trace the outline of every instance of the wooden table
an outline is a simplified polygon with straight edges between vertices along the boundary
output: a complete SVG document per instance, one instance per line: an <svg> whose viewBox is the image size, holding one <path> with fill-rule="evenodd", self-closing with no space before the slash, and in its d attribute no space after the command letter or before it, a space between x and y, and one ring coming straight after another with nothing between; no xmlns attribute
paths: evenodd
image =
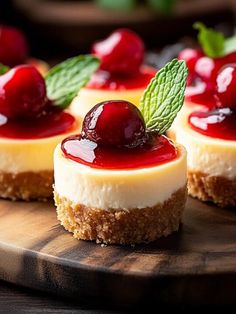
<svg viewBox="0 0 236 314"><path fill-rule="evenodd" d="M162 303L166 306L171 304L180 306L185 305L214 304L219 306L236 303L236 210L226 210L189 198L187 203L182 225L179 232L148 245L124 246L105 246L97 245L93 242L79 241L75 239L59 225L53 203L33 203L0 201L0 279L22 286L28 287L28 293L40 296L33 290L41 290L61 297L55 301L60 305L77 303L98 309L105 306L110 309L119 307L125 308L146 307L153 303L158 308ZM30 296L26 304L35 301ZM67 303L65 296L74 300ZM7 302L6 306L12 306L12 302ZM42 304L41 298L38 304Z"/></svg>

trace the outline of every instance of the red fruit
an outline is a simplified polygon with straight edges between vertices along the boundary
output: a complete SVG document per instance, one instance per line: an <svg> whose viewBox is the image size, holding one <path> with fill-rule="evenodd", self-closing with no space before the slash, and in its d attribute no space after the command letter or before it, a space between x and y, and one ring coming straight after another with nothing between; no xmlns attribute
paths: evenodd
<svg viewBox="0 0 236 314"><path fill-rule="evenodd" d="M130 75L135 74L138 70L143 61L144 55L144 45L142 39L135 33L127 29L119 29L111 34L109 37L104 40L95 43L92 47L92 53L98 57L101 62L100 69L107 71L114 74L126 74Z"/></svg>
<svg viewBox="0 0 236 314"><path fill-rule="evenodd" d="M47 103L46 100L46 88L44 79L34 66L26 65L22 65L14 68L9 71L0 77L0 113L5 116L9 118L25 117L29 117L39 115L44 109Z"/></svg>
<svg viewBox="0 0 236 314"><path fill-rule="evenodd" d="M0 29L0 63L2 63L11 67L12 67L19 64L24 63L27 58L28 54L28 47L26 39L23 33L19 30L13 27L1 26Z"/></svg>
<svg viewBox="0 0 236 314"><path fill-rule="evenodd" d="M213 59L209 57L205 56L198 59L195 65L195 72L199 77L205 81L213 81L219 69L217 65L216 59Z"/></svg>
<svg viewBox="0 0 236 314"><path fill-rule="evenodd" d="M178 59L183 60L185 61L188 67L189 71L190 72L194 72L195 65L197 61L200 57L204 56L203 51L199 49L187 48L179 52Z"/></svg>
<svg viewBox="0 0 236 314"><path fill-rule="evenodd" d="M226 56L219 58L215 58L213 59L209 57L202 57L196 62L195 67L195 73L201 78L205 81L215 82L217 76L219 72L222 67L229 63L232 63L234 59L236 63L235 54L236 53L233 53Z"/></svg>
<svg viewBox="0 0 236 314"><path fill-rule="evenodd" d="M145 135L145 123L142 114L136 106L129 102L121 100L112 100L110 101L102 102L93 107L87 114L84 119L82 131L82 135L86 138L92 141L102 145L121 146L137 146L144 137Z"/></svg>
<svg viewBox="0 0 236 314"><path fill-rule="evenodd" d="M222 69L219 73L216 79L216 95L219 100L219 102L218 106L221 107L225 107L232 108L236 109L236 64L232 64L222 68Z"/></svg>

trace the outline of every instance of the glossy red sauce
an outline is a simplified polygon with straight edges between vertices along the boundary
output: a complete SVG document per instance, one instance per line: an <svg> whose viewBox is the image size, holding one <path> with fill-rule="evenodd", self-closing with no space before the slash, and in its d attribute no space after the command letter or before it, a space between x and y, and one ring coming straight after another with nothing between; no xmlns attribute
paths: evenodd
<svg viewBox="0 0 236 314"><path fill-rule="evenodd" d="M213 88L209 83L208 86L205 82L201 81L195 81L195 83L191 83L193 84L187 86L186 89L185 94L185 98L186 100L195 104L200 105L206 108L211 109L215 108L216 104L216 99L214 95Z"/></svg>
<svg viewBox="0 0 236 314"><path fill-rule="evenodd" d="M134 76L126 75L113 75L108 72L99 70L95 73L93 75L90 81L87 85L86 87L91 89L114 90L127 90L132 89L145 88L149 83L151 79L155 76L156 72L157 71L153 68L149 67L142 67L137 74L133 75Z"/></svg>
<svg viewBox="0 0 236 314"><path fill-rule="evenodd" d="M61 111L55 110L42 116L37 118L19 119L16 120L12 119L7 120L4 116L0 115L0 138L21 139L38 139L45 138L71 132L75 129L77 124L75 118L71 114Z"/></svg>
<svg viewBox="0 0 236 314"><path fill-rule="evenodd" d="M62 150L66 157L79 163L95 168L102 169L125 170L138 169L156 166L173 160L178 157L178 151L171 141L164 136L157 136L150 142L140 147L132 148L119 148L100 146L93 142L86 139L81 138L81 134L76 136L72 136L66 139L62 143Z"/></svg>
<svg viewBox="0 0 236 314"><path fill-rule="evenodd" d="M228 108L220 108L212 111L202 112L195 112L191 113L188 120L191 127L196 131L204 135L216 138L227 140L236 140L236 112Z"/></svg>

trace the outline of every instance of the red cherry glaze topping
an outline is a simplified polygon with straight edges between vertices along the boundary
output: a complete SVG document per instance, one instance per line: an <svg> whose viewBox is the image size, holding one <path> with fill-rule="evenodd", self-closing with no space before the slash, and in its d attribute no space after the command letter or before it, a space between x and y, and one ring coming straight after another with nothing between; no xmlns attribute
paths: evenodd
<svg viewBox="0 0 236 314"><path fill-rule="evenodd" d="M178 151L171 141L164 136L157 136L152 139L151 142L144 145L133 148L128 148L124 147L122 148L102 146L81 137L81 135L73 136L66 139L62 142L62 150L66 157L79 163L95 168L101 169L124 170L138 169L152 167L174 160L178 155Z"/></svg>
<svg viewBox="0 0 236 314"><path fill-rule="evenodd" d="M216 89L216 95L219 101L218 106L221 107L227 107L236 109L236 64L230 64L232 65L225 66L220 72L217 77L216 82L217 82Z"/></svg>
<svg viewBox="0 0 236 314"><path fill-rule="evenodd" d="M180 60L184 60L186 63L190 73L193 72L194 72L195 65L199 58L203 56L204 55L202 50L198 49L189 48L185 48L179 53L178 58Z"/></svg>
<svg viewBox="0 0 236 314"><path fill-rule="evenodd" d="M146 126L142 114L136 106L127 101L119 100L112 100L110 101L102 102L93 107L86 115L83 122L82 133L83 137L100 145L109 146L136 146L143 142L145 138L145 132Z"/></svg>
<svg viewBox="0 0 236 314"><path fill-rule="evenodd" d="M13 27L1 26L0 29L0 63L7 65L11 67L25 62L28 56L28 47L26 39L23 33L19 30Z"/></svg>
<svg viewBox="0 0 236 314"><path fill-rule="evenodd" d="M6 73L0 77L0 113L8 118L14 118L34 116L41 114L44 110L47 103L46 100L46 88L44 79L34 66L26 65L22 65L14 68L10 70Z"/></svg>
<svg viewBox="0 0 236 314"><path fill-rule="evenodd" d="M157 71L153 68L149 67L141 67L137 73L133 76L121 75L116 74L116 75L109 73L110 72L100 70L93 74L93 75L90 81L87 85L86 87L92 89L116 90L128 90L132 89L145 88L149 83L151 79L155 76L156 72Z"/></svg>
<svg viewBox="0 0 236 314"><path fill-rule="evenodd" d="M220 71L226 64L230 63L235 62L236 57L236 53L232 53L228 55L220 58L215 58L215 59L205 56L199 57L195 63L194 69L190 70L188 81L188 85L186 89L186 98L190 101L204 106L210 108L208 109L214 108L217 104L215 96L216 84L216 79Z"/></svg>
<svg viewBox="0 0 236 314"><path fill-rule="evenodd" d="M143 61L144 55L144 46L143 42L139 36L131 30L125 29L119 29L112 33L109 37L104 40L95 43L92 47L92 53L98 57L101 62L100 69L107 71L114 74L121 74L134 75L139 69Z"/></svg>
<svg viewBox="0 0 236 314"><path fill-rule="evenodd" d="M77 125L76 120L73 116L68 113L61 111L56 110L58 109L53 109L44 115L37 117L33 119L25 119L25 118L14 120L16 119L8 119L0 115L0 138L19 139L39 139L54 136L71 132L75 129Z"/></svg>
<svg viewBox="0 0 236 314"><path fill-rule="evenodd" d="M204 135L216 138L227 140L236 140L236 112L229 108L220 108L212 111L202 112L195 112L191 113L188 120L191 127L196 131Z"/></svg>
<svg viewBox="0 0 236 314"><path fill-rule="evenodd" d="M212 109L216 107L216 99L214 93L215 85L210 82L205 82L198 78L198 79L193 80L190 85L186 87L185 95L187 100L194 103L202 106L207 109Z"/></svg>

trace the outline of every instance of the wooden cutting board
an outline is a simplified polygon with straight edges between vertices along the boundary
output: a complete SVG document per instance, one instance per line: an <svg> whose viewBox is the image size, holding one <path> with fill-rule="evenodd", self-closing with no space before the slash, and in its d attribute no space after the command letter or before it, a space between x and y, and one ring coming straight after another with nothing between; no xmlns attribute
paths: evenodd
<svg viewBox="0 0 236 314"><path fill-rule="evenodd" d="M102 302L134 305L163 302L174 303L210 303L219 304L236 300L236 211L224 210L189 198L185 212L182 226L179 232L148 245L124 246L103 246L90 242L76 240L58 224L53 204L0 201L0 278L17 284L83 300L93 303Z"/></svg>

